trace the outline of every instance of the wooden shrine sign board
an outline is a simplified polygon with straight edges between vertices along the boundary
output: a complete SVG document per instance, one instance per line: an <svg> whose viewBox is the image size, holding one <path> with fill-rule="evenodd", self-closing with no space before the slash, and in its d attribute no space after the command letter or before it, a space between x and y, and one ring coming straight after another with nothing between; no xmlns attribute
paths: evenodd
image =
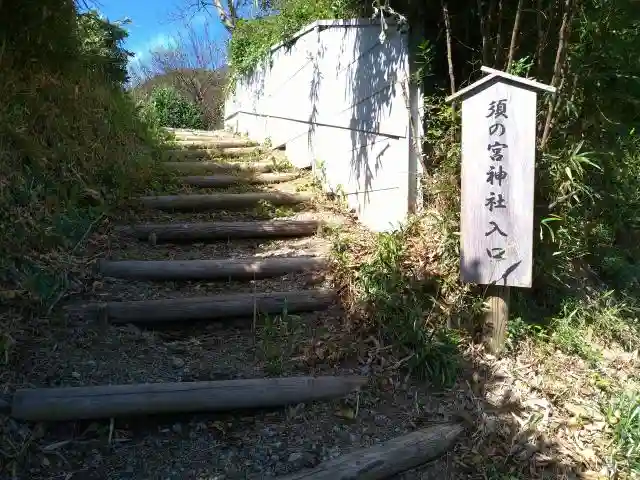
<svg viewBox="0 0 640 480"><path fill-rule="evenodd" d="M462 100L461 248L461 280L470 283L522 287L531 287L532 279L533 218L534 208L534 181L536 142L536 91L555 92L555 88L483 66L482 71L490 74L447 98L447 102Z"/></svg>

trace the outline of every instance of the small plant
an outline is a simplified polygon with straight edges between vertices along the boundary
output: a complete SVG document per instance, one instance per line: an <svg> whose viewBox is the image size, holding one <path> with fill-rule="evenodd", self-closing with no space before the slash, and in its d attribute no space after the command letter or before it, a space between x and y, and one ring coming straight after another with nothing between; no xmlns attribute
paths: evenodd
<svg viewBox="0 0 640 480"><path fill-rule="evenodd" d="M287 159L283 157L279 157L273 156L272 159L273 165L272 163L271 170L273 172L289 172L294 170L293 164Z"/></svg>
<svg viewBox="0 0 640 480"><path fill-rule="evenodd" d="M466 299L455 300L457 304L445 314L440 296L446 288L442 279L431 276L418 265L425 246L414 241L422 235L424 226L423 219L417 217L395 232L377 234L362 246L354 235L338 230L333 240L332 254L336 271L336 282L340 285L348 285L349 297L344 303L351 305L357 316L372 321L369 327L377 330L387 345L393 348L397 356L403 359L401 363L417 376L427 378L438 385L449 385L455 380L460 364L460 353L458 348L461 338L456 331L447 329L447 318L471 307ZM362 249L367 254L356 256Z"/></svg>
<svg viewBox="0 0 640 480"><path fill-rule="evenodd" d="M336 201L340 207L345 208L347 207L347 197L345 189L343 185L339 183L336 187L335 192Z"/></svg>
<svg viewBox="0 0 640 480"><path fill-rule="evenodd" d="M255 214L260 217L265 218L277 218L288 217L294 215L297 211L294 207L290 206L277 206L266 200L260 200L255 210Z"/></svg>
<svg viewBox="0 0 640 480"><path fill-rule="evenodd" d="M280 315L264 317L261 325L257 326L257 337L262 357L265 363L265 368L268 373L272 375L278 375L282 374L289 359L296 353L304 328L299 316L289 314L285 307Z"/></svg>
<svg viewBox="0 0 640 480"><path fill-rule="evenodd" d="M319 190L323 190L327 184L327 180L326 163L322 160L316 159L314 162L314 180L313 180L315 188Z"/></svg>
<svg viewBox="0 0 640 480"><path fill-rule="evenodd" d="M607 406L605 410L606 419L611 431L612 448L611 459L614 472L627 475L631 478L636 478L640 473L640 395L636 392L624 392Z"/></svg>
<svg viewBox="0 0 640 480"><path fill-rule="evenodd" d="M525 322L522 318L518 317L509 320L508 325L506 346L508 350L513 351L517 350L520 343L528 338L534 338L541 341L546 339L545 329L542 326Z"/></svg>

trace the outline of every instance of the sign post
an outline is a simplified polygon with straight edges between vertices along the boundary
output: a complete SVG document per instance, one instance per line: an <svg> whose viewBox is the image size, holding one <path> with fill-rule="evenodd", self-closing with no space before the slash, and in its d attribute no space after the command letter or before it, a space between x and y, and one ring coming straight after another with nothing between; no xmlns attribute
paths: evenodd
<svg viewBox="0 0 640 480"><path fill-rule="evenodd" d="M485 318L485 340L490 351L499 352L504 345L509 305L509 287L531 288L532 265L536 132L536 103L538 91L556 92L553 87L482 66L482 71L489 75L448 97L447 102L462 100L461 237L461 280L466 283L486 284L489 309Z"/></svg>

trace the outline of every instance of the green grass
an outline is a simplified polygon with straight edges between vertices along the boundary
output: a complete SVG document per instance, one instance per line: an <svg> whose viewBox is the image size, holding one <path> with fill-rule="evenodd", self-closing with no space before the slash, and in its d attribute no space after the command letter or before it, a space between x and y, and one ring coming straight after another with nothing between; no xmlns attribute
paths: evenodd
<svg viewBox="0 0 640 480"><path fill-rule="evenodd" d="M611 460L617 472L624 473L635 478L640 474L640 394L636 392L625 392L612 400L605 410L607 422L611 431Z"/></svg>
<svg viewBox="0 0 640 480"><path fill-rule="evenodd" d="M260 200L257 206L252 210L252 214L259 218L267 218L265 219L290 217L305 209L303 205L296 205L290 206L286 205L282 206L277 206L266 200Z"/></svg>
<svg viewBox="0 0 640 480"><path fill-rule="evenodd" d="M449 386L456 380L461 364L460 346L463 338L457 330L447 328L448 319L467 310L472 312L477 306L470 297L462 296L457 298L455 306L445 305L441 298L442 292L447 289L446 279L435 277L423 269L426 244L420 241L425 233L423 218L414 218L396 232L371 235L364 234L364 238L339 230L334 234L332 253L336 270L335 281L338 287L350 293L343 301L354 318L360 318L360 329L376 331L386 344L391 346L400 364L417 377L427 379L440 386Z"/></svg>
<svg viewBox="0 0 640 480"><path fill-rule="evenodd" d="M258 342L260 352L265 365L266 372L271 375L281 375L285 370L288 364L297 351L300 344L300 339L303 335L305 331L305 327L300 316L289 314L285 308L280 315L272 316L265 315L260 324L256 328L256 335Z"/></svg>
<svg viewBox="0 0 640 480"><path fill-rule="evenodd" d="M575 355L596 364L601 358L601 347L618 347L629 352L640 347L640 325L638 320L639 306L637 300L614 290L600 291L593 290L587 295L566 297L559 311L551 317L545 317L544 309L529 311L525 318L519 316L509 321L508 328L508 348L514 351L521 340L530 339L552 345L569 355ZM521 312L523 308L519 301L514 310ZM524 305L531 304L525 300Z"/></svg>

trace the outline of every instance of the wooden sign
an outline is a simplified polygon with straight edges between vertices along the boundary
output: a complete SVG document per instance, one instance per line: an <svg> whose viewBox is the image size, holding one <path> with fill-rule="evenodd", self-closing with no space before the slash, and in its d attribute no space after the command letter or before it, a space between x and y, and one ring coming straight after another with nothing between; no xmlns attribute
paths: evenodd
<svg viewBox="0 0 640 480"><path fill-rule="evenodd" d="M482 66L481 68L491 74L449 97L447 101L462 99L462 123L461 274L462 282L519 287L531 287L532 266L536 116L536 92L540 90L554 92L552 87Z"/></svg>

